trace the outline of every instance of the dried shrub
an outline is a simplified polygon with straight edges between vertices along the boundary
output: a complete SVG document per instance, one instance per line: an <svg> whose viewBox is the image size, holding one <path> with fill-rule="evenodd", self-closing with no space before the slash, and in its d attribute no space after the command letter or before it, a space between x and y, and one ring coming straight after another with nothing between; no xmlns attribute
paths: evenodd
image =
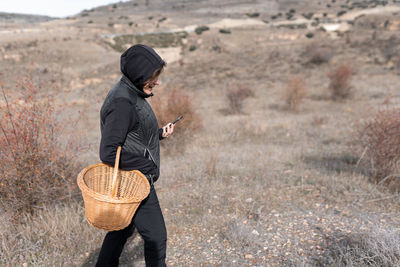
<svg viewBox="0 0 400 267"><path fill-rule="evenodd" d="M228 111L229 114L239 114L243 113L243 104L244 100L250 97L254 97L254 93L250 88L243 86L239 86L238 88L229 90L226 95L229 104Z"/></svg>
<svg viewBox="0 0 400 267"><path fill-rule="evenodd" d="M311 125L315 127L316 126L320 126L324 124L325 122L326 124L327 119L326 117L318 116L314 115L312 118L311 123Z"/></svg>
<svg viewBox="0 0 400 267"><path fill-rule="evenodd" d="M255 229L248 225L241 223L236 219L226 222L226 227L222 227L221 235L222 239L236 247L240 252L245 253L249 251L249 248L258 248L256 249L262 248L263 244L260 240L259 236L252 233Z"/></svg>
<svg viewBox="0 0 400 267"><path fill-rule="evenodd" d="M288 109L293 110L297 110L300 104L303 102L306 95L307 94L305 85L303 77L297 76L299 77L293 77L289 82L285 90L284 95L285 101L288 108Z"/></svg>
<svg viewBox="0 0 400 267"><path fill-rule="evenodd" d="M22 89L21 96L12 100L7 96L3 87L1 89L3 100L0 106L0 206L4 211L9 212L17 219L24 212L33 212L35 207L71 196L76 189L74 178L80 167L75 158L77 151L75 146L67 142L62 136L65 122L58 121L54 102L52 98L40 95L37 87L29 80L25 80L21 83ZM16 89L12 95L16 95Z"/></svg>
<svg viewBox="0 0 400 267"><path fill-rule="evenodd" d="M349 266L398 266L400 259L400 234L398 229L390 228L382 228L374 227L371 231L358 233L337 233L334 235L327 237L327 241L330 245L329 246L320 257L316 257L315 266L336 266L340 267Z"/></svg>
<svg viewBox="0 0 400 267"><path fill-rule="evenodd" d="M392 179L387 179L395 175L400 176L399 173L400 169L398 164L400 163L400 108L390 109L377 112L370 120L360 125L358 129L361 143L366 152L365 154L367 159L369 160L372 171L372 175L378 183L384 179L388 182L396 182Z"/></svg>
<svg viewBox="0 0 400 267"><path fill-rule="evenodd" d="M314 42L306 46L305 51L305 55L308 59L308 63L316 64L320 64L329 62L333 56L334 55L332 47L327 46L323 46Z"/></svg>
<svg viewBox="0 0 400 267"><path fill-rule="evenodd" d="M379 48L382 54L387 62L391 60L396 58L397 55L398 57L400 50L399 40L396 36L392 36L387 40L383 41Z"/></svg>
<svg viewBox="0 0 400 267"><path fill-rule="evenodd" d="M175 88L168 90L160 90L159 93L152 97L151 101L153 109L157 117L160 127L164 126L173 121L179 116L183 115L184 119L177 123L174 129L174 134L167 138L169 139L160 143L167 148L167 151L174 152L183 152L186 144L189 139L197 130L201 129L202 124L200 118L194 109L192 98L181 90Z"/></svg>
<svg viewBox="0 0 400 267"><path fill-rule="evenodd" d="M206 163L206 172L209 177L215 177L217 173L217 161L218 161L216 156L215 155L211 155Z"/></svg>
<svg viewBox="0 0 400 267"><path fill-rule="evenodd" d="M351 93L351 91L353 87L351 84L351 80L354 73L353 69L347 63L343 63L345 64L340 65L328 74L329 80L330 78L330 83L328 88L331 92L334 99L343 99L349 97Z"/></svg>

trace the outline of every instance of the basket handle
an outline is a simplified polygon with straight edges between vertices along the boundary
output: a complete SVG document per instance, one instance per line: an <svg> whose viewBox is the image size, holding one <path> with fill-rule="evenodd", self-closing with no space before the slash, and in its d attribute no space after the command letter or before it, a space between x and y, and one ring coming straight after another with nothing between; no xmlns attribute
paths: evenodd
<svg viewBox="0 0 400 267"><path fill-rule="evenodd" d="M114 168L113 178L112 187L111 198L114 198L115 195L117 190L118 186L119 179L117 179L118 177L118 170L120 157L121 149L122 149L121 146L118 146L116 156Z"/></svg>

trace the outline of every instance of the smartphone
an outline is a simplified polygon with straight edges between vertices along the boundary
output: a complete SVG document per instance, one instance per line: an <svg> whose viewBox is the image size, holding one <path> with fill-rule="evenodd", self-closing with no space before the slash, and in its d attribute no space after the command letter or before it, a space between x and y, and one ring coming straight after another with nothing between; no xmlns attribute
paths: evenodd
<svg viewBox="0 0 400 267"><path fill-rule="evenodd" d="M171 123L174 124L175 124L184 118L184 116L182 115L180 116Z"/></svg>

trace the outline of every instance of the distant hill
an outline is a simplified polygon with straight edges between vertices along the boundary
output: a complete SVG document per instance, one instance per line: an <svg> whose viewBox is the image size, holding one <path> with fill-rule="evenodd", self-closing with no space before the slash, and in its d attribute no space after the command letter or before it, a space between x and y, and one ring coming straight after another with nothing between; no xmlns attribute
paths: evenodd
<svg viewBox="0 0 400 267"><path fill-rule="evenodd" d="M10 13L0 12L0 23L37 23L49 21L55 19L55 18L47 16L36 15L22 14Z"/></svg>

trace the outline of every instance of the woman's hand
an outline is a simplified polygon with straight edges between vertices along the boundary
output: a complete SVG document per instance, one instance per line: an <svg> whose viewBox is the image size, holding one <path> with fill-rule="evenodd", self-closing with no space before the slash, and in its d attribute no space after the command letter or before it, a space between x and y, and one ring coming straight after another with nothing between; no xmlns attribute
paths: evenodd
<svg viewBox="0 0 400 267"><path fill-rule="evenodd" d="M171 123L167 124L166 126L162 127L163 131L162 136L164 138L166 138L173 133L174 129L174 127L175 125Z"/></svg>

